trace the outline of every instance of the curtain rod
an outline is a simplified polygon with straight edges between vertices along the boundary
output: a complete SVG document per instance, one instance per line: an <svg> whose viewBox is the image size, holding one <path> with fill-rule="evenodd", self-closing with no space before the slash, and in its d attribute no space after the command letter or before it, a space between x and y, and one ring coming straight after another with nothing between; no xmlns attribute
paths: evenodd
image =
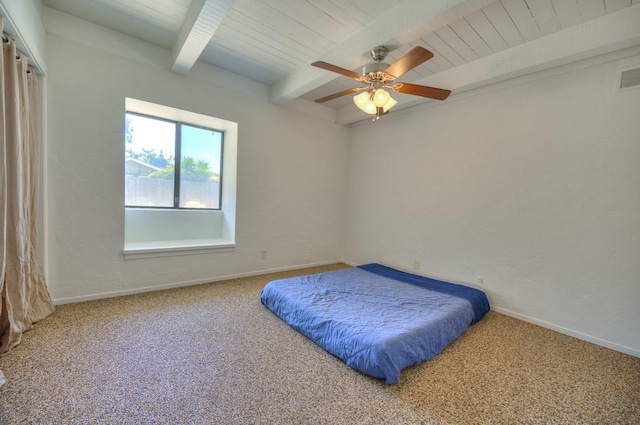
<svg viewBox="0 0 640 425"><path fill-rule="evenodd" d="M9 36L7 35L3 32L2 35L2 42L4 43L8 43L10 40ZM19 60L23 54L18 50L16 50L16 59ZM30 66L28 66L26 71L29 75L32 71Z"/></svg>

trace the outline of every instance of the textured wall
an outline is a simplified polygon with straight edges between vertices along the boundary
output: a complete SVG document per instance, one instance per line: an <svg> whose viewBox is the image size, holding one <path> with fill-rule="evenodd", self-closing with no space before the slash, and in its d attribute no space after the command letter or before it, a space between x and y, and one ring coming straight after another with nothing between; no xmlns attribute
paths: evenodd
<svg viewBox="0 0 640 425"><path fill-rule="evenodd" d="M482 286L488 293L494 308L595 342L640 355L640 164L640 90L616 91L616 78L621 67L640 66L640 57L636 57L534 80L529 77L482 94L454 96L443 104L404 114L391 115L380 122L356 127L351 134L345 246L345 259L355 263L379 261L411 271L418 260L421 274Z"/></svg>
<svg viewBox="0 0 640 425"><path fill-rule="evenodd" d="M219 277L333 261L341 258L341 228L343 209L343 185L346 166L346 129L269 103L264 89L253 96L230 91L216 84L218 78L234 79L223 72L198 63L188 78L167 71L162 61L170 52L69 19L62 26L49 22L48 30L65 35L48 34L48 76L48 192L47 197L48 281L54 300L67 301L188 282L201 282ZM124 114L126 96L239 122L236 250L231 252L124 261L122 253L124 237ZM262 249L267 251L266 259L260 259ZM72 38L82 39L83 43L73 42Z"/></svg>

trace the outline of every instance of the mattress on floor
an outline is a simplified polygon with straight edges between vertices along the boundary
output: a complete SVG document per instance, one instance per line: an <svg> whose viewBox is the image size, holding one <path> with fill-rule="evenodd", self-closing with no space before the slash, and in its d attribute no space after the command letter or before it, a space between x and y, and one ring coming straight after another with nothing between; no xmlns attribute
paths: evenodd
<svg viewBox="0 0 640 425"><path fill-rule="evenodd" d="M401 370L434 357L489 311L489 302L483 291L466 286L432 279L400 271L378 264L369 264L352 268L272 281L266 285L261 294L262 303L288 324L312 340L322 348L345 361L350 367L391 384L399 382Z"/></svg>

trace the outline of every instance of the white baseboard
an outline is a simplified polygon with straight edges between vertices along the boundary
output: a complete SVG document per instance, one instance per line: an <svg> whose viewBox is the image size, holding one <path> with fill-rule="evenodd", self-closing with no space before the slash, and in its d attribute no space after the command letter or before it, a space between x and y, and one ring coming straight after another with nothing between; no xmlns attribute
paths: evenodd
<svg viewBox="0 0 640 425"><path fill-rule="evenodd" d="M220 281L240 278L280 272L320 266L344 262L341 260L332 260L330 261L319 262L300 265L253 271L235 274L201 279L174 283L115 291L73 297L59 298L53 298L53 304L58 305L82 302L129 295L135 294L196 285Z"/></svg>
<svg viewBox="0 0 640 425"><path fill-rule="evenodd" d="M162 290L240 278L300 269L326 265L337 263L344 263L351 266L357 266L355 263L341 259L335 260L291 266L260 270L216 277L180 282L169 284L102 293L74 297L60 298L53 299L54 304L58 305L88 301ZM606 340L598 338L541 320L512 311L504 308L492 305L490 310L530 323L601 346L640 358L640 350L638 350Z"/></svg>
<svg viewBox="0 0 640 425"><path fill-rule="evenodd" d="M638 350L609 341L595 337L544 321L499 307L491 305L491 310L495 311L502 314L558 332L567 335L601 346L620 352L631 355L636 357L640 357L640 351Z"/></svg>
<svg viewBox="0 0 640 425"><path fill-rule="evenodd" d="M640 357L640 350L622 345L606 340L595 337L557 325L512 311L498 306L491 305L491 310L495 311L502 314L558 332L567 335L601 346L636 357ZM340 261L344 263L352 266L356 266L359 264L344 260ZM482 287L473 286L467 283L461 282L453 282L474 287L483 291ZM432 278L446 281L446 279L440 279L432 276L428 276ZM416 273L415 271L405 270L410 273Z"/></svg>

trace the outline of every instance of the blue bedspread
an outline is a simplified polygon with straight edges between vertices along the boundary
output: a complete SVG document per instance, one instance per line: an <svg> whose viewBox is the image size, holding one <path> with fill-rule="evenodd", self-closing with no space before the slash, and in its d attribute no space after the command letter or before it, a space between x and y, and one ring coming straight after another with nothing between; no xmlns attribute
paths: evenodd
<svg viewBox="0 0 640 425"><path fill-rule="evenodd" d="M384 379L387 384L397 383L404 368L432 358L463 333L467 327L481 319L490 308L485 293L476 289L410 274L376 264L358 267L311 275L273 281L266 285L261 294L261 302L287 323L329 352L345 361L350 367L372 376Z"/></svg>

